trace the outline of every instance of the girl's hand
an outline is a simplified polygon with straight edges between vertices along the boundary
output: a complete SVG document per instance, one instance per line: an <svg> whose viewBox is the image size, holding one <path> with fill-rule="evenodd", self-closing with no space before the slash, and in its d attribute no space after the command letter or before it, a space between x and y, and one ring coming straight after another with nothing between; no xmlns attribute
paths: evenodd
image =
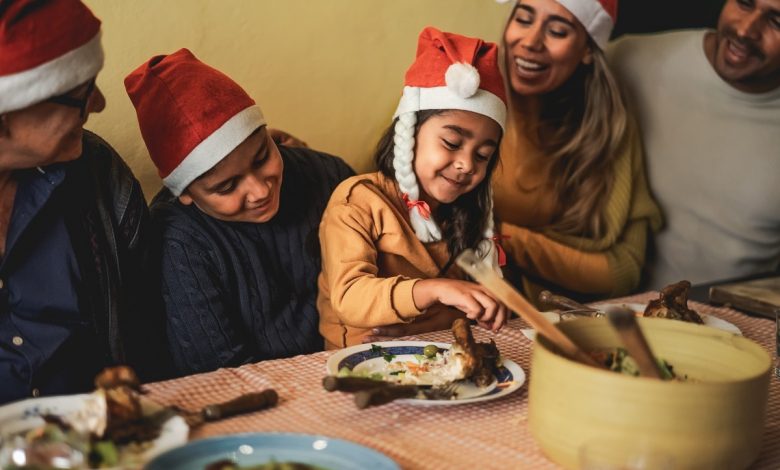
<svg viewBox="0 0 780 470"><path fill-rule="evenodd" d="M363 343L367 343L392 340L398 337L415 335L433 331L446 330L450 329L456 318L464 318L465 315L460 311L453 308L443 307L437 308L434 306L423 315L416 318L412 323L400 323L372 328L370 334L361 339Z"/></svg>
<svg viewBox="0 0 780 470"><path fill-rule="evenodd" d="M437 302L454 307L465 313L467 318L475 320L484 328L497 332L508 321L507 308L484 288L476 283L460 280L436 278L418 281L413 287L413 298L418 309L422 310L429 307Z"/></svg>

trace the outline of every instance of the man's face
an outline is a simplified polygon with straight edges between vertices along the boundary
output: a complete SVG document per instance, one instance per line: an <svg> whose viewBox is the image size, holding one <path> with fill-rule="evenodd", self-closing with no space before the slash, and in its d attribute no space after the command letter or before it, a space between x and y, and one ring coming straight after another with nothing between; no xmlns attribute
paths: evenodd
<svg viewBox="0 0 780 470"><path fill-rule="evenodd" d="M755 93L770 91L780 86L780 0L728 0L721 13L716 34L713 53L710 59L716 71L721 78L739 90Z"/></svg>
<svg viewBox="0 0 780 470"><path fill-rule="evenodd" d="M178 199L185 205L194 204L207 215L223 221L262 223L271 220L279 210L283 168L283 162L278 149L263 126L251 135L210 170L191 183Z"/></svg>
<svg viewBox="0 0 780 470"><path fill-rule="evenodd" d="M0 116L0 170L9 170L31 168L74 160L81 155L83 127L90 113L101 112L105 107L105 98L97 87L92 88L91 81L80 85L64 95L75 100L86 100L83 115L80 109L49 101L44 101L20 110L10 112Z"/></svg>

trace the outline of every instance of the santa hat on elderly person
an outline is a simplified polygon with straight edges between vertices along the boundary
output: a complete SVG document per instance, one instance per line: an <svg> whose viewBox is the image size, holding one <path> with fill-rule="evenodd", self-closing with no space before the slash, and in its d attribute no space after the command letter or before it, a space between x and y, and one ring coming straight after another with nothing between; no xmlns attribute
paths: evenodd
<svg viewBox="0 0 780 470"><path fill-rule="evenodd" d="M93 78L102 69L104 57L100 39L100 22L80 0L15 0L1 3L0 11L0 113L20 110L71 90Z"/></svg>
<svg viewBox="0 0 780 470"><path fill-rule="evenodd" d="M135 108L144 141L164 183L174 195L179 196L191 182L210 169L230 153L255 131L266 123L261 110L242 88L226 75L200 61L188 49L182 49L172 54L153 57L128 75L124 81L127 92Z"/></svg>
<svg viewBox="0 0 780 470"><path fill-rule="evenodd" d="M556 0L577 18L584 27L596 44L603 50L605 49L617 19L618 0ZM499 3L506 3L511 0L495 0Z"/></svg>
<svg viewBox="0 0 780 470"><path fill-rule="evenodd" d="M411 224L420 240L424 242L441 241L441 232L431 214L427 204L419 199L419 187L413 166L415 141L416 112L422 110L449 109L466 110L487 116L495 121L504 129L506 118L506 100L504 84L498 66L498 48L496 44L427 27L420 33L415 61L406 72L404 92L393 118L398 118L394 130L394 161L395 177L409 211ZM495 238L491 197L491 205L485 216L485 238L477 250L496 267L503 262L503 253Z"/></svg>

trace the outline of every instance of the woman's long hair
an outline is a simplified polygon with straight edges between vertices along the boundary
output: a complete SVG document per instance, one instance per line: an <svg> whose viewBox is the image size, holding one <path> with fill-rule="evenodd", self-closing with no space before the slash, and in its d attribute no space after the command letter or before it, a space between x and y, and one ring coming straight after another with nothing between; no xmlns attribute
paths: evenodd
<svg viewBox="0 0 780 470"><path fill-rule="evenodd" d="M450 204L440 204L433 212L433 218L442 231L442 239L446 241L452 259L466 248L477 249L479 242L484 239L484 233L488 223L492 223L492 193L490 184L491 176L499 159L498 147L488 164L485 178L471 191L462 195ZM374 158L378 168L385 177L395 180L395 170L393 166L394 154L394 138L397 117L387 129L378 143ZM415 128L415 138L422 124L433 116L447 113L450 110L425 110L417 112L417 122Z"/></svg>
<svg viewBox="0 0 780 470"><path fill-rule="evenodd" d="M608 66L603 52L589 38L593 61L590 65L581 64L565 84L541 98L538 140L542 151L551 159L550 182L557 197L555 213L551 228L561 233L599 238L605 234L604 208L613 185L612 167L624 144L628 118L625 101L615 78Z"/></svg>

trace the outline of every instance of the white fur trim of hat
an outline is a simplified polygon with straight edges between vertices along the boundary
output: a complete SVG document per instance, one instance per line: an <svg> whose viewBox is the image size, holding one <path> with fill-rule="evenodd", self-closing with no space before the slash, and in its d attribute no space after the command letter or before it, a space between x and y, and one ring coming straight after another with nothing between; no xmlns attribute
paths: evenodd
<svg viewBox="0 0 780 470"><path fill-rule="evenodd" d="M556 0L577 18L584 27L596 44L603 50L606 48L612 31L614 27L614 20L598 0ZM496 0L497 3L507 3L515 0Z"/></svg>
<svg viewBox="0 0 780 470"><path fill-rule="evenodd" d="M0 113L4 113L23 109L47 99L67 92L95 77L102 68L104 63L104 55L101 43L101 35L99 31L92 39L83 45L65 54L31 69L10 75L0 76Z"/></svg>
<svg viewBox="0 0 780 470"><path fill-rule="evenodd" d="M252 105L236 114L210 135L199 143L168 176L164 178L163 182L175 196L179 196L190 183L214 166L237 147L261 126L265 125L266 121L258 105Z"/></svg>

